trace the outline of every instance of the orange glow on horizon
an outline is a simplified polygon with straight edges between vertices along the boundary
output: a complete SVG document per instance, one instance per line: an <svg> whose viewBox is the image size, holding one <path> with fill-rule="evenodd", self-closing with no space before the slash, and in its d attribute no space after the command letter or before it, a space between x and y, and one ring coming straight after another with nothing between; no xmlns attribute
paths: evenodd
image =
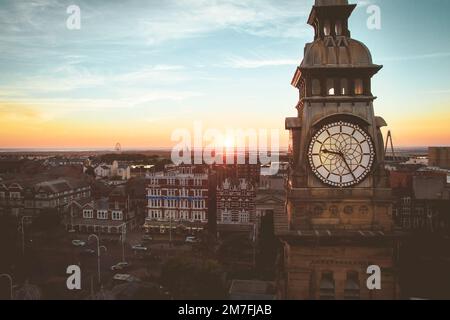
<svg viewBox="0 0 450 320"><path fill-rule="evenodd" d="M99 116L91 116L94 111L90 111L90 117L86 119L64 115L46 118L46 110L32 107L28 105L0 102L0 148L113 148L116 142L120 142L125 149L140 148L171 148L177 143L170 140L172 133L175 129L182 128L192 130L194 121L199 120L195 114L177 118L170 118L151 121L137 117L133 119L102 119L102 115L107 111L99 111ZM443 112L439 114L429 114L425 116L407 116L399 118L386 118L393 135L395 147L424 146L450 146L450 112ZM286 149L288 142L288 132L284 130L283 115L276 119L270 116L245 114L237 119L230 116L217 116L212 113L205 115L200 115L205 129L214 128L225 132L227 124L231 124L231 128L271 128L278 129L280 133L280 145L282 149ZM234 147L234 141L233 137L227 137L224 143L224 147L229 149ZM383 133L386 137L386 129Z"/></svg>

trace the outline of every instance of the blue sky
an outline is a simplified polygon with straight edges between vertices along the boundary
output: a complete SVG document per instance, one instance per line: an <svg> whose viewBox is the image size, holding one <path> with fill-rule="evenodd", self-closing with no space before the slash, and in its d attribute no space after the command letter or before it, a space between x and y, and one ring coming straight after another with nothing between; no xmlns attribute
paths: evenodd
<svg viewBox="0 0 450 320"><path fill-rule="evenodd" d="M252 1L224 0L107 1L51 0L2 0L0 4L0 119L0 147L113 147L118 140L125 147L171 147L170 132L179 127L192 128L193 121L202 121L205 127L222 128L255 128L280 129L282 142L286 143L287 135L283 130L285 116L294 116L298 93L289 85L295 68L301 61L305 43L312 41L313 32L306 22L313 0L256 0ZM371 50L375 62L385 66L374 79L373 91L378 97L375 105L376 113L386 118L398 146L450 145L450 87L448 79L450 52L448 15L450 2L446 0L361 0L350 21L352 37L366 43ZM365 24L369 16L365 9L373 3L381 8L381 30L369 30ZM66 29L67 7L74 4L81 8L81 30Z"/></svg>

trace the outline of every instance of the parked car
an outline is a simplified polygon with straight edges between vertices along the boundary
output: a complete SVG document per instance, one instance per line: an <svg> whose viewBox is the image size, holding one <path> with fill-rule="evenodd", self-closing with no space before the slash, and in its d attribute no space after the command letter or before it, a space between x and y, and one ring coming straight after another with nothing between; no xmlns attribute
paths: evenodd
<svg viewBox="0 0 450 320"><path fill-rule="evenodd" d="M115 275L114 275L113 279L118 281L131 282L136 282L141 280L129 274L117 274Z"/></svg>
<svg viewBox="0 0 450 320"><path fill-rule="evenodd" d="M138 251L146 251L149 249L141 244L136 244L138 245L133 245L132 248L133 250Z"/></svg>
<svg viewBox="0 0 450 320"><path fill-rule="evenodd" d="M149 235L143 235L142 237L142 241L144 242L148 242L153 240L153 237Z"/></svg>
<svg viewBox="0 0 450 320"><path fill-rule="evenodd" d="M187 236L185 240L186 243L197 243L198 241L198 239L196 237L192 236Z"/></svg>
<svg viewBox="0 0 450 320"><path fill-rule="evenodd" d="M132 281L132 276L129 274L117 274L113 276L113 279L116 280L121 281L125 281L129 282Z"/></svg>
<svg viewBox="0 0 450 320"><path fill-rule="evenodd" d="M84 247L86 244L86 242L81 240L73 240L72 243L74 246L79 247Z"/></svg>
<svg viewBox="0 0 450 320"><path fill-rule="evenodd" d="M131 265L131 263L125 262L120 262L116 264L110 267L112 268L109 268L113 271L122 270L130 267Z"/></svg>

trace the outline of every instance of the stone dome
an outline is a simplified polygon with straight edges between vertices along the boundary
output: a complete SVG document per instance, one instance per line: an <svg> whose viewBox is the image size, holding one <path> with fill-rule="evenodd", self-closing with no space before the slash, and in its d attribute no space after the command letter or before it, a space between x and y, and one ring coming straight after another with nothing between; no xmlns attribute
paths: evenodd
<svg viewBox="0 0 450 320"><path fill-rule="evenodd" d="M306 45L304 58L301 67L323 67L327 66L332 67L356 67L373 66L372 57L370 51L363 43L353 39L341 37L341 38L335 39L331 38L319 39Z"/></svg>

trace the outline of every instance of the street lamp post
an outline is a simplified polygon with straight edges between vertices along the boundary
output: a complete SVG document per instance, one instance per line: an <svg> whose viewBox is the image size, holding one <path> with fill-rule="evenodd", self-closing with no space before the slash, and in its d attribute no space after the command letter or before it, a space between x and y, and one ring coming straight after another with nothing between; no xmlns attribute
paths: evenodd
<svg viewBox="0 0 450 320"><path fill-rule="evenodd" d="M256 265L256 241L257 237L256 232L256 222L254 222L253 225L253 233L252 237L253 243L253 266L255 269Z"/></svg>
<svg viewBox="0 0 450 320"><path fill-rule="evenodd" d="M97 243L97 263L98 279L98 283L101 284L101 274L100 261L100 257L101 253L100 249L104 249L106 253L107 249L105 246L100 246L100 242L99 237L95 234L90 234L88 238L88 243L92 237L96 239Z"/></svg>
<svg viewBox="0 0 450 320"><path fill-rule="evenodd" d="M126 262L125 259L125 245L126 229L126 223L123 223L121 226L121 233L122 247L122 262Z"/></svg>
<svg viewBox="0 0 450 320"><path fill-rule="evenodd" d="M22 253L24 256L25 252L25 234L24 223L24 219L30 219L33 217L31 216L22 216L21 221L21 225L22 241Z"/></svg>
<svg viewBox="0 0 450 320"><path fill-rule="evenodd" d="M171 247L172 244L172 214L173 213L169 212L169 243Z"/></svg>
<svg viewBox="0 0 450 320"><path fill-rule="evenodd" d="M0 274L0 277L5 277L9 280L10 286L10 299L13 300L13 281L11 275L7 274Z"/></svg>
<svg viewBox="0 0 450 320"><path fill-rule="evenodd" d="M71 233L75 232L75 230L73 224L73 206L71 206L70 214L71 218L71 229L68 231Z"/></svg>

